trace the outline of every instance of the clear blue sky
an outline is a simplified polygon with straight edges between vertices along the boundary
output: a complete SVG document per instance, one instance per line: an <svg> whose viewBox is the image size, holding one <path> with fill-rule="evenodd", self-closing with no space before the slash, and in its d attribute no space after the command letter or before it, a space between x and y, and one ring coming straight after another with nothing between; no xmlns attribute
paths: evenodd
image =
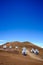
<svg viewBox="0 0 43 65"><path fill-rule="evenodd" d="M35 44L40 45L38 46L43 46L43 0L0 0L0 44L1 44L8 41L29 41L34 43Z"/></svg>

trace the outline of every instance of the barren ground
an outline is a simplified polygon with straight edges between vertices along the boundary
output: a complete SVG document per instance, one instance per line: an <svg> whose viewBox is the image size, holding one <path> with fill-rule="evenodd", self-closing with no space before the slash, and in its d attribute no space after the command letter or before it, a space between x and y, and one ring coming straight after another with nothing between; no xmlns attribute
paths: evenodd
<svg viewBox="0 0 43 65"><path fill-rule="evenodd" d="M30 57L30 55L24 56L21 54L10 53L5 51L0 51L0 65L43 65L43 61L38 60ZM33 55L33 57L34 57L34 56Z"/></svg>

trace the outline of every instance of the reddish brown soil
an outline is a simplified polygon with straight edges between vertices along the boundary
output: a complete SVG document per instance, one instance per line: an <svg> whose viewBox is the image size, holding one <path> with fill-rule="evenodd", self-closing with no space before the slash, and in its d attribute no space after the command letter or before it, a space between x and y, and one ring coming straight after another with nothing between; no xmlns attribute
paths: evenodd
<svg viewBox="0 0 43 65"><path fill-rule="evenodd" d="M19 50L18 51L19 51L19 53L15 51L12 52L12 51L7 52L7 51L2 51L2 50L0 50L0 65L43 65L43 49L41 49L40 47L38 47L30 43L28 44L28 42L26 43L24 42L25 44L23 44L19 42L17 43L17 42L14 43L15 42L11 43L11 44L7 43L6 45L9 46L9 45L12 45L14 50L14 46L18 45L19 46ZM23 46L26 46L29 51L29 52L27 56L24 56L21 54L21 49ZM33 48L37 48L40 51L39 55L34 55L34 54L30 53L30 49L33 47ZM37 59L34 59L38 57L39 58L42 59L42 61ZM1 49L3 48L1 47ZM31 54L30 56L29 54ZM36 57L34 58L34 57Z"/></svg>
<svg viewBox="0 0 43 65"><path fill-rule="evenodd" d="M20 54L15 54L3 51L0 51L0 65L43 65L43 62L38 60L36 60L32 58L29 57L31 56L24 56Z"/></svg>

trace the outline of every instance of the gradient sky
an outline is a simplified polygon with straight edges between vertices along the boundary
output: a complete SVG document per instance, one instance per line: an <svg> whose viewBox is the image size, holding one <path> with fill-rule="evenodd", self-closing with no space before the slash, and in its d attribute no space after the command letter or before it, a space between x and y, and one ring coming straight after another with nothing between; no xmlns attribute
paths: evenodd
<svg viewBox="0 0 43 65"><path fill-rule="evenodd" d="M42 46L43 46L43 0L0 0L0 44L2 44L8 41L29 41L37 45Z"/></svg>

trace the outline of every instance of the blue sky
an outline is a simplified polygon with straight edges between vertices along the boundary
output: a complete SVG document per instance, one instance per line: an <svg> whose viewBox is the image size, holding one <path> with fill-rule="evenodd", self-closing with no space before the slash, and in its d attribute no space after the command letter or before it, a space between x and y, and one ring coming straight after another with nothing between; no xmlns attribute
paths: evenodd
<svg viewBox="0 0 43 65"><path fill-rule="evenodd" d="M43 46L43 0L0 0L0 44L2 44L8 41L28 41L32 42L37 45L42 46Z"/></svg>

